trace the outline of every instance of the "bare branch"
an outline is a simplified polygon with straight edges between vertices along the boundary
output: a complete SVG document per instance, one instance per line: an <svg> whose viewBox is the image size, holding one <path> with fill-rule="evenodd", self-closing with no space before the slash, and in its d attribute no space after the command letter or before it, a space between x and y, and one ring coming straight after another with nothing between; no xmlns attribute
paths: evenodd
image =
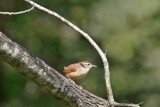
<svg viewBox="0 0 160 107"><path fill-rule="evenodd" d="M59 74L58 75L57 71L50 67L38 58L35 58L31 55L24 49L15 43L15 44L10 40L7 37L7 42L11 42L11 46L10 43L6 43L3 41L4 37L0 42L4 42L0 48L0 54L4 55L4 56L8 62L9 63L16 66L16 68L20 68L22 74L28 77L40 85L47 88L50 93L61 99L72 107L73 105L79 107L79 106L84 107L92 107L96 106L107 107L110 105L112 107L140 107L139 104L130 104L118 103L114 101L110 80L110 74L108 61L106 55L101 49L93 40L89 35L67 20L55 12L48 9L39 5L36 3L30 0L24 0L34 6L30 9L24 11L16 12L0 12L0 14L15 15L16 15L28 12L34 9L34 7L35 7L55 17L63 22L83 36L85 37L96 50L100 56L103 62L105 72L105 76L107 95L109 103L106 101L101 99L96 96L94 96L90 93L84 90L80 87L76 86L74 82L65 78ZM6 36L1 33L0 32L0 36L4 36L5 37ZM56 74L56 78L50 78L55 76ZM75 88L70 90L71 86L73 88ZM85 93L83 97L82 93ZM56 84L54 83L58 80ZM78 92L79 90L78 94L77 96L77 90ZM23 52L19 54L19 52ZM61 89L60 93L59 89ZM14 51L12 49L13 47ZM18 59L15 58L17 57ZM18 62L18 67L17 65ZM72 92L67 92L70 91ZM81 95L79 96L80 93ZM87 97L90 96L89 98Z"/></svg>
<svg viewBox="0 0 160 107"><path fill-rule="evenodd" d="M131 104L123 103L119 103L113 102L115 103L111 104L111 106L118 107L140 107L141 103L142 104L144 103L142 102L138 104Z"/></svg>
<svg viewBox="0 0 160 107"><path fill-rule="evenodd" d="M108 101L96 96L89 92L85 90L81 87L75 84L74 81L71 80L66 78L54 69L48 65L43 61L31 54L25 49L16 43L11 40L7 37L1 32L0 33L0 58L12 66L18 69L19 73L29 78L36 83L42 87L43 87L52 95L57 98L61 100L67 104L71 107L109 107L109 105Z"/></svg>
<svg viewBox="0 0 160 107"><path fill-rule="evenodd" d="M86 33L70 22L55 12L48 9L39 5L36 3L30 0L24 0L29 3L35 7L41 10L46 12L51 15L52 15L60 20L72 28L87 39L97 51L99 54L103 62L104 67L105 71L105 79L106 83L107 95L108 99L110 102L114 102L114 98L113 95L110 81L110 77L109 66L108 61L105 54L103 52L100 48L87 33Z"/></svg>
<svg viewBox="0 0 160 107"><path fill-rule="evenodd" d="M26 13L31 11L34 10L34 6L32 6L32 7L26 10L17 12L0 12L0 14L7 15L17 15Z"/></svg>

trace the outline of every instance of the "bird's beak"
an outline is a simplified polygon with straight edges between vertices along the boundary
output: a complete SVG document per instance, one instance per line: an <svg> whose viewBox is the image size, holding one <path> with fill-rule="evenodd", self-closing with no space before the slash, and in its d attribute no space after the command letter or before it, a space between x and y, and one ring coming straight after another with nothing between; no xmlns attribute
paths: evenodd
<svg viewBox="0 0 160 107"><path fill-rule="evenodd" d="M98 67L96 65L92 65L92 67Z"/></svg>

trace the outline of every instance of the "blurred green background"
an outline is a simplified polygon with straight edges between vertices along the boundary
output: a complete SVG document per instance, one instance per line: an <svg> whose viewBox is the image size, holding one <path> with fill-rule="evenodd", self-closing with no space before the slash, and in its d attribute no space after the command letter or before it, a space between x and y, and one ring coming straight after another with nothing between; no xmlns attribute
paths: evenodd
<svg viewBox="0 0 160 107"><path fill-rule="evenodd" d="M46 0L33 0L43 6L55 11L69 20L92 36L92 37L101 48L105 51L107 50L107 56L109 61L111 74L111 79L115 100L119 102L126 102L137 103L144 102L143 107L160 107L160 27L160 0ZM42 59L48 64L64 75L62 71L64 66L72 63L85 60L89 61L98 66L96 69L92 69L88 76L79 82L85 89L105 99L107 98L105 89L104 72L100 57L90 44L80 35L60 21L53 17L39 10L35 9L34 11L26 14L14 16L0 15L0 31L8 35L12 39L24 47L32 53ZM41 88L25 77L17 73L16 70L1 60L0 65L0 107L66 107L63 103L50 95ZM25 10L31 6L22 0L0 0L0 11L16 11Z"/></svg>

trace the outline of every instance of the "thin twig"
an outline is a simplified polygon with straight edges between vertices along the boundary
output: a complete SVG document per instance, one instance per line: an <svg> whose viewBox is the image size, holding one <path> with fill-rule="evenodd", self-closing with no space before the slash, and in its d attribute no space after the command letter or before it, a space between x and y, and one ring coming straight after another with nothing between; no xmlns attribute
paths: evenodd
<svg viewBox="0 0 160 107"><path fill-rule="evenodd" d="M70 22L55 12L48 9L39 5L36 3L30 0L24 0L29 3L35 7L41 10L46 12L51 15L52 15L60 20L72 28L87 39L97 51L101 57L102 60L104 65L105 72L105 76L106 86L108 99L110 102L114 102L114 98L113 95L110 81L110 77L109 66L108 61L105 54L103 52L100 48L87 33L86 33Z"/></svg>
<svg viewBox="0 0 160 107"><path fill-rule="evenodd" d="M138 104L133 104L121 103L114 102L115 103L111 104L111 107L113 105L115 107L140 107L141 103L142 104L144 103L142 102Z"/></svg>
<svg viewBox="0 0 160 107"><path fill-rule="evenodd" d="M17 12L0 12L0 14L7 15L17 15L26 13L31 11L35 8L34 7L33 5L32 7L26 10Z"/></svg>

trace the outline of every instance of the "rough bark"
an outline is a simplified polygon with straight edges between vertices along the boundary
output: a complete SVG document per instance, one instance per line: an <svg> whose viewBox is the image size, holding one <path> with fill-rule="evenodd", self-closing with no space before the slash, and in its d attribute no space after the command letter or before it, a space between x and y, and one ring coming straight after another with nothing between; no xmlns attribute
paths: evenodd
<svg viewBox="0 0 160 107"><path fill-rule="evenodd" d="M40 59L36 57L30 53L25 49L21 46L14 42L6 36L1 32L0 33L0 58L15 68L17 68L17 71L23 75L29 78L40 86L46 88L48 92L54 96L55 97L61 100L71 107L109 107L109 105L108 101L96 96L89 92L85 90L81 87L77 85L71 80L66 78L44 62Z"/></svg>

